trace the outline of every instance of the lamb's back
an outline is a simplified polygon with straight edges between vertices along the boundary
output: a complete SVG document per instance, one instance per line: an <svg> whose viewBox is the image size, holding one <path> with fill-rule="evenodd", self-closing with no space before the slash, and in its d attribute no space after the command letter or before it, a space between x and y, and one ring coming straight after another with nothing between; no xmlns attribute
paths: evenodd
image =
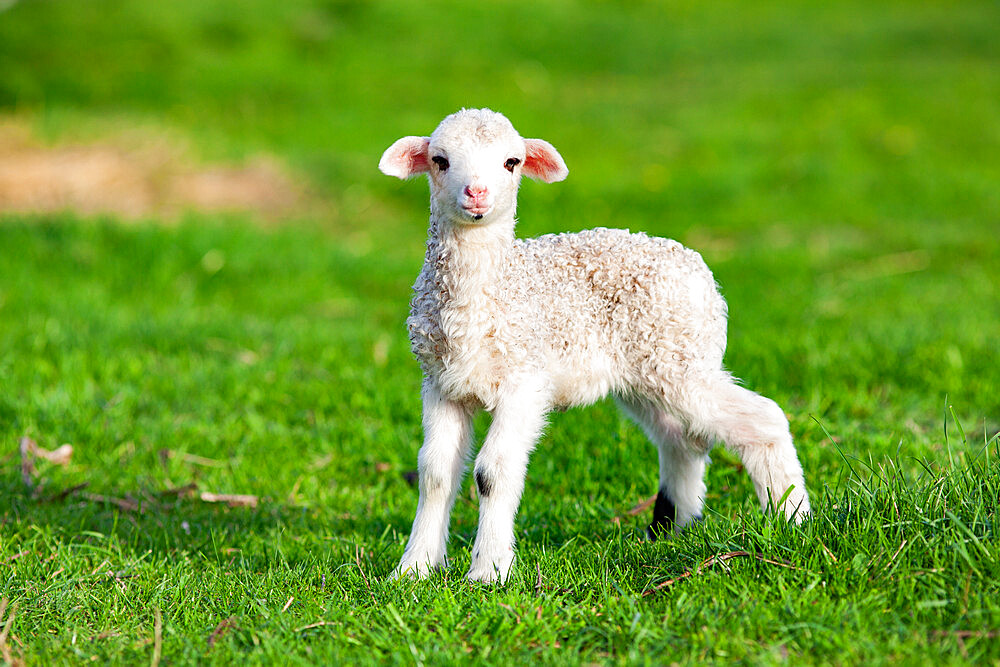
<svg viewBox="0 0 1000 667"><path fill-rule="evenodd" d="M725 344L726 307L712 275L699 254L676 241L618 229L598 228L576 233L553 234L515 241L507 289L511 300L529 305L526 318L537 317L534 335L547 342L554 354L565 356L568 363L582 362L581 357L603 350L617 362L633 366L645 360L657 361L670 360L686 363L691 359L701 357L710 365L720 363Z"/></svg>

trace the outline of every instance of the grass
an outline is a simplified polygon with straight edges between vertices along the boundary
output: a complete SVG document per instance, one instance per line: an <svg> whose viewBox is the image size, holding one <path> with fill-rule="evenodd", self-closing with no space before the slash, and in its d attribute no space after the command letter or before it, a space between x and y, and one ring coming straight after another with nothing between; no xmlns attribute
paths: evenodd
<svg viewBox="0 0 1000 667"><path fill-rule="evenodd" d="M0 111L25 119L47 140L100 138L122 126L160 127L189 136L207 160L238 160L266 150L286 161L329 205L330 215L263 228L247 217L191 214L178 225L59 215L2 215L0 236L0 597L10 602L0 622L4 658L44 664L87 661L188 663L541 661L559 663L1000 662L1000 555L996 508L1000 490L1000 375L996 368L1000 200L1000 48L991 35L999 17L995 4L862 3L723 5L628 3L252 3L24 2L0 13ZM760 514L738 459L719 448L709 471L708 517L677 539L650 544L640 539L650 512L628 512L655 491L655 451L609 402L556 415L532 460L518 525L519 559L513 581L501 590L464 584L478 505L468 479L452 520L452 568L426 582L386 583L405 542L417 497L410 480L420 441L419 372L403 332L409 288L421 262L427 193L421 183L394 183L374 170L379 154L398 135L429 132L442 115L462 106L491 105L507 112L524 133L552 140L571 166L567 183L521 189L521 234L615 225L670 236L703 251L731 306L729 369L788 412L814 500L815 517L798 528ZM74 445L68 466L39 462L34 491L22 483L18 444L25 435L46 449ZM194 483L203 492L256 494L258 507L229 507L163 491Z"/></svg>

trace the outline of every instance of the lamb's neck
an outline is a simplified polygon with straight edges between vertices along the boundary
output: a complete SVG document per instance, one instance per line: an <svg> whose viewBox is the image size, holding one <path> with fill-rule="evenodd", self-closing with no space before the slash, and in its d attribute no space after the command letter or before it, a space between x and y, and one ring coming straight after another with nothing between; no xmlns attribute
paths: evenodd
<svg viewBox="0 0 1000 667"><path fill-rule="evenodd" d="M435 274L447 300L455 305L463 304L480 297L500 278L514 240L514 221L495 220L483 226L461 225L432 217L426 261Z"/></svg>

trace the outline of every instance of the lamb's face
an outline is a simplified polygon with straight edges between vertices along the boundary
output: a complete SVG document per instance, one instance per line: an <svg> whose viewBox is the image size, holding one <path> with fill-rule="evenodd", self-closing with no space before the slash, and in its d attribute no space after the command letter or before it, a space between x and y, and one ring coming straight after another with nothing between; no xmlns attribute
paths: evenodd
<svg viewBox="0 0 1000 667"><path fill-rule="evenodd" d="M384 173L402 178L428 171L431 191L432 211L458 224L487 224L496 219L512 217L516 208L516 196L522 174L548 182L564 179L568 172L561 157L551 145L540 139L522 139L504 115L486 109L461 110L445 118L430 137L404 137L393 144L384 154L379 166Z"/></svg>
<svg viewBox="0 0 1000 667"><path fill-rule="evenodd" d="M451 115L443 121L431 136L428 148L431 195L438 211L457 223L484 224L496 217L513 215L516 204L516 197L526 153L525 142L505 117L500 114L486 110L471 110Z"/></svg>

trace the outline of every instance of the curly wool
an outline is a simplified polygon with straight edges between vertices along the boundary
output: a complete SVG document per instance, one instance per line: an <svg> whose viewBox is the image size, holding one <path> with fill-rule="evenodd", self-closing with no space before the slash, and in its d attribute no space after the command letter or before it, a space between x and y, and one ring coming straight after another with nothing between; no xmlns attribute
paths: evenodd
<svg viewBox="0 0 1000 667"><path fill-rule="evenodd" d="M445 394L455 400L478 403L490 410L498 403L504 378L543 374L553 408L591 403L609 393L659 394L663 386L680 386L692 365L700 372L720 368L726 343L726 305L702 256L674 241L616 229L599 228L572 234L556 234L498 244L477 243L433 224L425 264L416 282L408 324L412 347L426 374L439 378ZM463 230L466 235L481 230Z"/></svg>

